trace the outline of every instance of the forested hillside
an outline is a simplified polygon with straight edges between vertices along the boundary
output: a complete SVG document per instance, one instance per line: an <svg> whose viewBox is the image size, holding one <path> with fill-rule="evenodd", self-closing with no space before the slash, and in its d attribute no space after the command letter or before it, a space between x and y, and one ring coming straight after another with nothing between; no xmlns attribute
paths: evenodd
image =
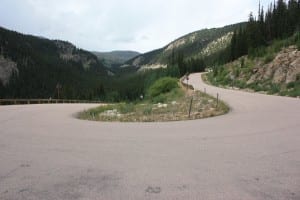
<svg viewBox="0 0 300 200"><path fill-rule="evenodd" d="M106 70L94 55L88 52L77 48L68 42L58 41L53 41L46 39L28 35L24 35L16 32L0 28L0 55L2 62L0 68L2 72L2 78L0 82L0 98L64 98L85 99L93 97L96 93L100 96L103 89L102 79L106 76ZM60 89L60 97L58 95Z"/></svg>
<svg viewBox="0 0 300 200"><path fill-rule="evenodd" d="M221 61L225 50L230 44L231 38L233 33L236 28L245 26L245 22L227 26L221 28L205 29L188 34L172 42L164 47L138 56L127 62L127 66L134 66L138 70L153 68L165 67L168 65L172 65L177 64L182 57L185 63L185 67L190 69L184 70L181 71L201 71L205 67L204 64L210 64L215 62L215 60ZM191 69L193 67L198 69Z"/></svg>
<svg viewBox="0 0 300 200"><path fill-rule="evenodd" d="M206 29L194 32L175 40L164 47L138 56L130 60L115 70L109 69L114 72L114 76L108 76L108 71L103 64L94 54L77 48L72 44L67 42L26 35L0 28L0 98L50 98L87 99L111 101L131 101L139 99L153 82L163 76L180 77L188 73L204 71L206 67L211 67L215 70L211 76L211 80L220 80L229 83L233 74L246 70L249 76L259 70L251 70L259 67L254 67L256 57L265 64L272 62L282 47L293 49L300 47L300 0L291 0L287 1L279 0L265 9L260 6L257 17L251 13L248 22L226 26L222 28ZM231 66L232 71L226 70L224 65L244 55L249 57L239 60L238 70ZM254 66L247 66L245 70L241 68L254 62ZM299 85L297 81L299 76L295 75L296 79L295 86Z"/></svg>
<svg viewBox="0 0 300 200"><path fill-rule="evenodd" d="M279 0L275 3L270 5L268 9L265 12L264 8L259 5L258 16L254 17L253 13L250 13L248 22L246 28L241 27L237 30L235 30L231 43L231 48L230 59L233 60L247 54L251 56L256 56L264 53L264 47L270 45L275 40L285 39L300 31L300 0L291 0L287 1Z"/></svg>
<svg viewBox="0 0 300 200"><path fill-rule="evenodd" d="M287 1L279 0L274 4L271 4L266 12L260 5L257 17L251 13L246 27L235 30L231 41L230 50L230 55L227 59L229 63L225 65L217 65L213 67L213 71L207 76L209 81L214 85L218 85L250 89L256 91L260 91L268 93L295 97L300 96L300 1L292 0Z"/></svg>
<svg viewBox="0 0 300 200"><path fill-rule="evenodd" d="M125 62L139 55L141 53L134 51L114 51L110 52L93 52L98 58L99 60L103 61L104 65L109 68L117 68Z"/></svg>
<svg viewBox="0 0 300 200"><path fill-rule="evenodd" d="M2 28L0 30L0 98L52 98L75 99L84 99L108 101L130 101L138 99L153 82L158 78L164 76L172 76L179 77L179 74L170 69L166 69L136 74L136 73L117 74L114 76L107 76L107 70L94 54L77 48L69 42L54 40L49 40L44 38L27 35L22 34Z"/></svg>

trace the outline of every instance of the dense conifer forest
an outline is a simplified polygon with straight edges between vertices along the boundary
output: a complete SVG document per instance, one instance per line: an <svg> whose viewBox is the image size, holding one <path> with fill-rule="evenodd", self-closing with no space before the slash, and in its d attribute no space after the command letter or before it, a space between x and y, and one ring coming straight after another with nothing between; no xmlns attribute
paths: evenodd
<svg viewBox="0 0 300 200"><path fill-rule="evenodd" d="M279 0L266 9L259 5L258 13L257 17L250 13L248 22L225 27L225 29L214 29L221 33L211 31L214 35L221 36L233 28L236 29L232 35L232 39L228 46L217 52L209 55L195 56L195 51L191 51L194 55L189 55L188 45L195 47L198 44L189 44L181 49L169 52L166 62L168 67L163 69L150 70L143 72L136 72L136 68L121 69L114 71L114 76L109 76L108 71L97 57L91 53L75 47L71 44L67 42L57 41L29 35L26 35L0 28L0 54L3 58L11 60L17 64L18 70L13 73L8 84L3 84L0 80L0 98L49 98L82 99L109 101L133 101L139 99L153 82L161 77L168 76L178 78L188 73L195 72L203 72L208 65L210 67L227 63L247 54L254 57L265 52L268 45L272 44L273 41L287 38L300 31L300 0L291 0L287 1ZM144 58L145 63L163 53L162 48L149 53L149 56ZM204 30L206 37L210 30Z"/></svg>
<svg viewBox="0 0 300 200"><path fill-rule="evenodd" d="M300 31L300 1L292 0L287 1L279 0L275 3L270 5L266 11L260 4L257 17L254 17L253 13L250 13L248 22L245 28L240 27L239 29L234 32L231 42L230 51L230 56L229 60L234 60L242 56L247 54L251 56L255 56L258 54L262 54L265 46L270 45L275 40L280 40L285 39Z"/></svg>

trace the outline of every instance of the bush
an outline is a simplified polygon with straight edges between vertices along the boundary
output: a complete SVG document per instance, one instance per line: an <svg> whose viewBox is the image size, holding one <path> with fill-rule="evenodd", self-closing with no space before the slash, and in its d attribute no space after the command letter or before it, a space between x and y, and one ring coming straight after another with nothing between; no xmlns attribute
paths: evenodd
<svg viewBox="0 0 300 200"><path fill-rule="evenodd" d="M248 50L248 54L251 59L253 59L257 57L263 57L267 52L267 48L263 46L256 48L251 48Z"/></svg>
<svg viewBox="0 0 300 200"><path fill-rule="evenodd" d="M125 114L134 112L135 110L135 105L132 103L122 103L118 105L118 109L117 109L121 114Z"/></svg>
<svg viewBox="0 0 300 200"><path fill-rule="evenodd" d="M262 91L263 90L261 86L258 82L255 82L250 84L246 87L248 87L252 89L257 92L260 91Z"/></svg>
<svg viewBox="0 0 300 200"><path fill-rule="evenodd" d="M287 84L287 88L290 89L295 87L295 82L291 82Z"/></svg>
<svg viewBox="0 0 300 200"><path fill-rule="evenodd" d="M167 101L167 97L164 95L159 95L155 97L153 97L151 101L154 103L165 103Z"/></svg>
<svg viewBox="0 0 300 200"><path fill-rule="evenodd" d="M169 77L165 77L158 80L148 89L148 95L151 97L156 97L162 94L169 92L174 89L179 87L178 84L178 80L174 78Z"/></svg>
<svg viewBox="0 0 300 200"><path fill-rule="evenodd" d="M271 85L269 92L268 90L268 94L276 94L280 92L280 86L276 84L271 84L270 87Z"/></svg>
<svg viewBox="0 0 300 200"><path fill-rule="evenodd" d="M294 89L288 92L288 96L295 97L296 97L300 96L300 88L294 88Z"/></svg>
<svg viewBox="0 0 300 200"><path fill-rule="evenodd" d="M268 53L264 58L264 64L267 64L274 60L275 56L274 54L270 53Z"/></svg>
<svg viewBox="0 0 300 200"><path fill-rule="evenodd" d="M235 82L235 86L237 86L237 87L242 89L246 88L247 85L245 81L240 80L236 80Z"/></svg>

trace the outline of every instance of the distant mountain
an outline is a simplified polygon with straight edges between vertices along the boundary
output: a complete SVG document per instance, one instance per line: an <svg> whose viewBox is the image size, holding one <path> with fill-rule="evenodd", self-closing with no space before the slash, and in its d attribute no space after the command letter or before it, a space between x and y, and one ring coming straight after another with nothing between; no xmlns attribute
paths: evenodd
<svg viewBox="0 0 300 200"><path fill-rule="evenodd" d="M139 55L140 55L140 53L135 51L113 51L111 52L92 52L99 58L97 59L102 60L107 67L111 67L118 66L131 59Z"/></svg>
<svg viewBox="0 0 300 200"><path fill-rule="evenodd" d="M173 55L179 53L183 54L185 59L194 58L208 57L217 54L229 46L234 30L241 26L245 26L246 23L239 23L219 28L205 29L188 34L175 40L164 47L144 54L139 55L128 61L126 63L123 67L134 67L137 69L141 69L154 68L165 67Z"/></svg>
<svg viewBox="0 0 300 200"><path fill-rule="evenodd" d="M0 27L0 98L41 98L58 97L56 91L61 88L60 97L67 98L82 98L87 99L94 95L97 91L102 90L102 78L107 76L107 71L103 64L99 61L95 55L87 51L77 48L72 44L68 42L56 40L51 40L30 35L26 35L5 29Z"/></svg>

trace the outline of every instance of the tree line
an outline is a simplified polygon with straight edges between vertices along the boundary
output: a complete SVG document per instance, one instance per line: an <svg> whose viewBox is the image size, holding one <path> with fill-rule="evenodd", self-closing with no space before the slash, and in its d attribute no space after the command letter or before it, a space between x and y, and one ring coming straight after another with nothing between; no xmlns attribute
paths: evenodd
<svg viewBox="0 0 300 200"><path fill-rule="evenodd" d="M271 3L266 11L260 4L257 17L254 17L253 13L250 13L248 22L245 28L241 27L234 32L231 42L230 49L230 54L229 61L234 60L244 55L248 54L253 55L258 47L266 46L272 43L272 41L279 39L284 39L291 36L295 33L300 31L300 0L291 0L287 1L282 0L278 0L272 4Z"/></svg>
<svg viewBox="0 0 300 200"><path fill-rule="evenodd" d="M176 69L173 70L177 71L176 77L180 77L188 73L198 72L202 72L205 71L206 66L205 62L203 58L190 58L186 59L184 53L181 51L175 52L173 49L171 56L169 57L168 66L169 66Z"/></svg>

